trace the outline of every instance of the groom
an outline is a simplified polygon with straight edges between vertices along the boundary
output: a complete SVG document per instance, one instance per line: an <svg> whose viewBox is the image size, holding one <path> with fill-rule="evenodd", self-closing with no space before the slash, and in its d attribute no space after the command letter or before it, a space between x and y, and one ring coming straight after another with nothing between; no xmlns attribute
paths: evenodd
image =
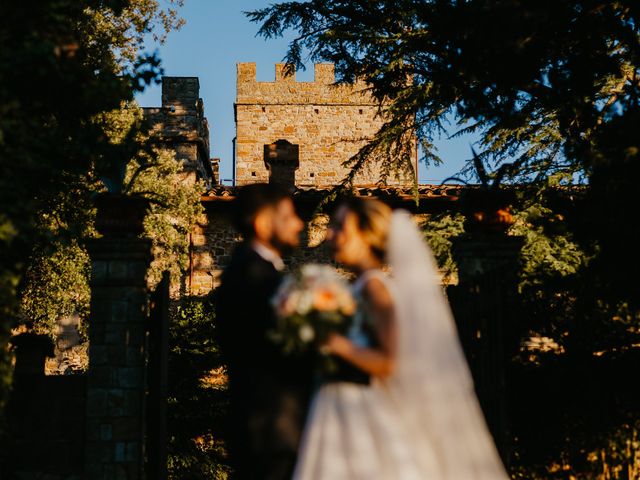
<svg viewBox="0 0 640 480"><path fill-rule="evenodd" d="M222 275L221 285L217 291L217 312L221 347L227 361L231 402L229 448L237 479L287 480L291 477L296 460L298 446L305 419L311 388L312 374L310 364L305 361L286 360L268 338L268 330L276 324L270 302L283 277L283 255L299 246L303 223L296 213L290 195L273 184L253 184L242 188L235 201L234 224L244 239L237 246L229 265Z"/></svg>

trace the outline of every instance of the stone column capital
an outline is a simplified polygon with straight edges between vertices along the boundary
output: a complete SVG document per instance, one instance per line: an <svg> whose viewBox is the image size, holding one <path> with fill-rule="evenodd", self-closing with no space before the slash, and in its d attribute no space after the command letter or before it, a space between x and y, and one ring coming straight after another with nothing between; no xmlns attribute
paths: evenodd
<svg viewBox="0 0 640 480"><path fill-rule="evenodd" d="M105 237L88 240L87 245L92 264L91 286L135 286L142 287L146 286L146 272L152 259L151 240L135 238L112 238Z"/></svg>

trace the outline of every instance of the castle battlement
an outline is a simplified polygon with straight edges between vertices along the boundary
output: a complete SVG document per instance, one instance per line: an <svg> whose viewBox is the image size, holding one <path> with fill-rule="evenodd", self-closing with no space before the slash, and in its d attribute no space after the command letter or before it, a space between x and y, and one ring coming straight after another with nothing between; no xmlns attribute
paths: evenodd
<svg viewBox="0 0 640 480"><path fill-rule="evenodd" d="M314 64L314 82L297 82L295 72L287 77L284 73L286 64L281 63L275 64L275 78L272 82L256 80L256 66L255 62L237 64L237 93L236 104L259 104L264 105L285 104L354 105L378 105L366 91L366 85L360 81L353 84L335 84L334 65L326 63Z"/></svg>
<svg viewBox="0 0 640 480"><path fill-rule="evenodd" d="M183 162L187 171L209 183L217 183L209 155L210 151L208 122L204 114L204 106L199 94L200 85L198 77L174 77L162 76L161 107L143 108L144 116L151 136L157 141L169 147L175 151L177 159Z"/></svg>
<svg viewBox="0 0 640 480"><path fill-rule="evenodd" d="M302 83L313 83L326 85L335 83L334 65L329 63L323 63L319 64L314 64L314 82L299 82ZM238 81L250 83L275 83L273 82L256 82L256 62L248 62L246 63L238 63L237 66ZM295 74L286 77L284 73L286 63L277 63L275 66L275 82L281 82L292 83L296 82L296 78Z"/></svg>
<svg viewBox="0 0 640 480"><path fill-rule="evenodd" d="M350 171L343 164L374 136L383 123L378 104L371 96L362 81L351 84L335 84L334 64L314 64L314 82L297 82L294 75L284 76L285 64L276 64L274 82L256 81L256 63L237 63L237 93L235 107L236 131L235 171L237 185L271 181L290 186L329 186L338 184ZM379 166L373 165L354 179L357 185L375 184L379 178ZM410 179L400 179L397 184L410 184Z"/></svg>

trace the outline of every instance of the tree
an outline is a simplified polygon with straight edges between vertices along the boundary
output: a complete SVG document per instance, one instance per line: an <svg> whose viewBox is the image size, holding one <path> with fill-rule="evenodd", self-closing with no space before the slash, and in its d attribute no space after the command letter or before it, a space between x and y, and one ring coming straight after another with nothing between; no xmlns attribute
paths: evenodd
<svg viewBox="0 0 640 480"><path fill-rule="evenodd" d="M169 270L175 280L188 265L189 233L202 211L200 196L203 189L201 182L184 181L181 164L176 160L173 152L152 147L148 136L142 132L143 112L135 103L127 103L118 109L98 115L96 121L103 124L102 129L115 145L123 144L133 131L136 139L129 158L123 166L122 183L132 195L144 195L152 201L151 209L145 220L144 237L152 239L153 259L148 277L149 288L153 288L159 281L163 271ZM82 243L84 239L94 236L95 211L88 197L105 190L105 185L91 172L76 189L62 192L56 198L57 202L49 205L41 214L41 229L50 234L34 248L20 295L22 317L39 330L53 335L56 320L61 316L77 314L82 322L88 319L90 297L89 282L90 264L88 254ZM84 196L86 201L79 201L79 196Z"/></svg>
<svg viewBox="0 0 640 480"><path fill-rule="evenodd" d="M595 212L589 227L602 246L603 263L615 267L601 283L612 295L621 294L637 303L639 298L628 290L640 263L640 256L629 247L640 242L640 222L628 214L640 163L640 139L636 127L640 112L640 7L636 1L575 0L524 2L520 0L487 0L449 1L423 0L329 1L313 0L306 2L282 2L247 14L251 20L261 23L259 34L267 38L281 36L288 28L298 32L285 57L290 67L304 68L305 59L335 62L339 81L364 80L379 103L385 122L373 140L346 163L357 171L368 161L384 159L383 172L391 168L408 169L409 157L402 147L409 131L416 131L425 161L440 161L431 141L453 122L456 135L471 131L480 136L480 150L462 173L480 175L493 184L509 183L546 185L553 178L564 178L564 184L579 180L589 185L589 195ZM353 173L344 182L353 180Z"/></svg>
<svg viewBox="0 0 640 480"><path fill-rule="evenodd" d="M460 132L478 131L482 140L481 159L493 169L495 178L524 180L541 179L557 171L591 174L594 160L584 153L597 151L594 139L609 123L638 109L640 85L639 7L634 1L573 0L530 2L515 0L471 0L462 2L426 0L328 1L313 0L306 2L283 2L247 14L250 19L261 23L259 34L268 38L280 36L289 28L300 34L290 44L286 59L290 67L304 68L305 58L335 62L340 81L364 80L383 107L386 121L373 143L382 152L399 141L407 128L415 128L423 146L425 159L438 160L430 140L445 129L447 118L453 118ZM625 145L636 145L637 138L625 138ZM361 153L371 153L371 147L365 147Z"/></svg>
<svg viewBox="0 0 640 480"><path fill-rule="evenodd" d="M66 207L72 204L60 200L60 196L89 203L85 179L108 155L110 149L115 154L118 147L110 143L106 134L94 120L98 114L119 108L122 101L131 100L134 92L159 77L159 60L153 56L139 56L141 38L161 24L163 32L177 25L175 11L163 9L156 0L58 0L54 2L28 0L24 2L3 2L0 7L0 91L0 409L5 401L10 370L10 364L6 347L10 328L15 323L18 310L18 292L35 245L49 244L52 223L41 217L51 213L49 206L64 205L57 212L69 216L59 230L60 235L78 239L87 224L82 218L71 218L83 209Z"/></svg>
<svg viewBox="0 0 640 480"><path fill-rule="evenodd" d="M267 38L281 36L288 28L297 33L285 57L291 67L303 68L306 59L335 62L339 81L364 80L378 101L385 122L373 141L347 163L355 168L383 156L389 166L402 168L407 158L397 153L407 129L415 129L426 161L439 161L432 139L453 127L454 136L473 131L480 138L478 156L461 172L491 185L518 184L517 219L512 232L525 236L520 288L523 317L519 319L522 339L531 334L551 337L562 352L550 351L520 365L514 359L510 365L510 390L514 421L516 477L520 478L625 478L637 475L637 395L628 380L637 369L640 299L637 293L637 273L640 269L640 218L633 210L640 168L640 4L632 0L464 0L314 0L280 2L247 15L260 24L259 34ZM426 236L441 249L439 258L446 263L447 237L456 223L440 220ZM574 183L572 191L561 187Z"/></svg>

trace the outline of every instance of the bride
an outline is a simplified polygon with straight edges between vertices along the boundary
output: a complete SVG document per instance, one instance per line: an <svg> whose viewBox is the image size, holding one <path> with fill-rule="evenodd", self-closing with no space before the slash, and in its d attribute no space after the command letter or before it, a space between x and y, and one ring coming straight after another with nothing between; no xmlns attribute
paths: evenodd
<svg viewBox="0 0 640 480"><path fill-rule="evenodd" d="M329 236L337 261L357 275L353 287L359 306L353 326L347 336L333 335L323 348L362 374L338 376L322 386L313 400L294 476L295 480L473 480L501 480L507 477L481 412L451 314L440 285L436 267L430 251L407 212L395 212L379 201L355 198L346 200L337 210ZM386 261L394 276L389 277L381 271Z"/></svg>

